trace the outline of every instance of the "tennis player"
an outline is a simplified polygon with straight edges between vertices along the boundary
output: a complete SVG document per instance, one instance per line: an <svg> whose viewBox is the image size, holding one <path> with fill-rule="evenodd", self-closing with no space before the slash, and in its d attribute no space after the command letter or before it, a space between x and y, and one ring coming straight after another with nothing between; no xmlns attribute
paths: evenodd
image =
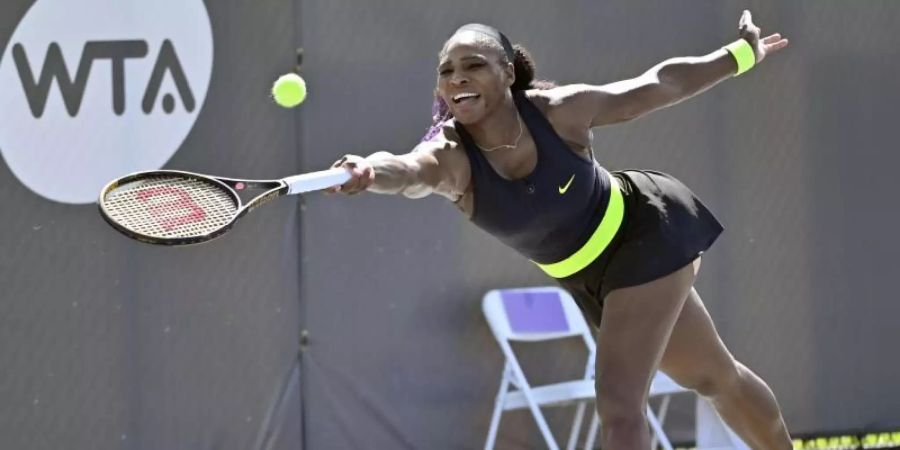
<svg viewBox="0 0 900 450"><path fill-rule="evenodd" d="M591 145L592 127L629 121L694 96L761 63L768 56L786 47L789 42L777 33L764 38L746 10L739 20L739 39L704 56L670 58L635 78L600 86L584 84L558 86L534 80L534 62L528 52L491 27L474 23L460 28L445 43L438 59L434 124L420 144L408 154L375 153L365 158L347 154L333 165L353 171L352 180L332 190L350 194L366 191L417 198L437 193L453 202L472 222L528 258L572 293L584 313L598 329L596 380L597 404L602 423L601 447L608 450L650 449L645 410L650 382L657 369L710 400L726 423L755 449L788 449L793 448L775 397L765 382L733 357L720 338L694 286L702 255L724 229L690 189L668 174L649 170L607 171L594 159Z"/></svg>

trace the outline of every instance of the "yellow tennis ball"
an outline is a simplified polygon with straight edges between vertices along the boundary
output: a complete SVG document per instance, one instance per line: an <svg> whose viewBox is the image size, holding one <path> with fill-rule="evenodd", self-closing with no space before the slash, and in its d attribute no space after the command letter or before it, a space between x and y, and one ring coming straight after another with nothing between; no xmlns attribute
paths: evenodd
<svg viewBox="0 0 900 450"><path fill-rule="evenodd" d="M300 104L305 100L307 92L306 84L303 78L294 73L290 73L281 76L275 82L272 87L272 96L275 102L279 105L286 108L291 108Z"/></svg>

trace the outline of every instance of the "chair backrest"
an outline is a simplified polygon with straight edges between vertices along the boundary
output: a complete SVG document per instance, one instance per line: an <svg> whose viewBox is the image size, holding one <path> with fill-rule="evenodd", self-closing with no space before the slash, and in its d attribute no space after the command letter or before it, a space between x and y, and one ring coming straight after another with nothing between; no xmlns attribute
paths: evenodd
<svg viewBox="0 0 900 450"><path fill-rule="evenodd" d="M550 287L537 287L491 290L484 296L482 304L483 311L492 330L498 340L527 341L537 341L575 336L583 336L587 342L593 343L591 331L580 310L571 295L562 288L549 286Z"/></svg>

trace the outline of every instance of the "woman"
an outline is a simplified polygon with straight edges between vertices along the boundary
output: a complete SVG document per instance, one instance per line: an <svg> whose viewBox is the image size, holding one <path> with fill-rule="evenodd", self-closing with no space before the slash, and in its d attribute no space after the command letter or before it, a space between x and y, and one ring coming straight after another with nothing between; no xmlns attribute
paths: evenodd
<svg viewBox="0 0 900 450"><path fill-rule="evenodd" d="M460 28L443 46L438 67L435 123L424 141L411 152L397 156L383 151L364 158L348 154L333 165L351 170L353 179L333 190L349 194L366 191L418 198L434 193L447 197L476 224L529 258L574 295L583 311L599 330L596 375L597 405L602 422L602 449L649 449L645 409L650 381L657 369L709 399L726 422L754 449L789 449L792 445L773 393L764 382L732 356L722 342L693 284L700 265L700 256L717 237L723 228L688 188L667 174L651 171L606 172L592 157L591 127L627 121L691 97L761 62L766 56L785 47L788 42L777 33L762 39L747 10L740 19L739 40L705 56L671 58L636 78L603 86L583 85L554 86L534 81L534 63L522 47L513 48L505 36L488 26L473 24Z"/></svg>

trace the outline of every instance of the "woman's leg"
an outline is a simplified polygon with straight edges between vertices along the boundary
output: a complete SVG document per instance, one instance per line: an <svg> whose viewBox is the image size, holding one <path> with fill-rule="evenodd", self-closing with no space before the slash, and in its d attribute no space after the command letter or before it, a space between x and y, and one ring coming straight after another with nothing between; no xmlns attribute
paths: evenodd
<svg viewBox="0 0 900 450"><path fill-rule="evenodd" d="M699 257L695 262L665 277L637 286L613 290L605 297L601 323L598 335L596 380L597 384L597 405L601 420L601 447L605 450L649 450L650 444L646 415L647 397L650 383L656 372L671 333L682 309L685 299L693 284L699 262Z"/></svg>
<svg viewBox="0 0 900 450"><path fill-rule="evenodd" d="M720 338L709 315L696 291L691 289L671 336L660 365L661 369L682 386L695 390L711 402L725 422L749 445L755 449L778 450L792 448L790 438L773 393L762 380L742 364L734 359Z"/></svg>

